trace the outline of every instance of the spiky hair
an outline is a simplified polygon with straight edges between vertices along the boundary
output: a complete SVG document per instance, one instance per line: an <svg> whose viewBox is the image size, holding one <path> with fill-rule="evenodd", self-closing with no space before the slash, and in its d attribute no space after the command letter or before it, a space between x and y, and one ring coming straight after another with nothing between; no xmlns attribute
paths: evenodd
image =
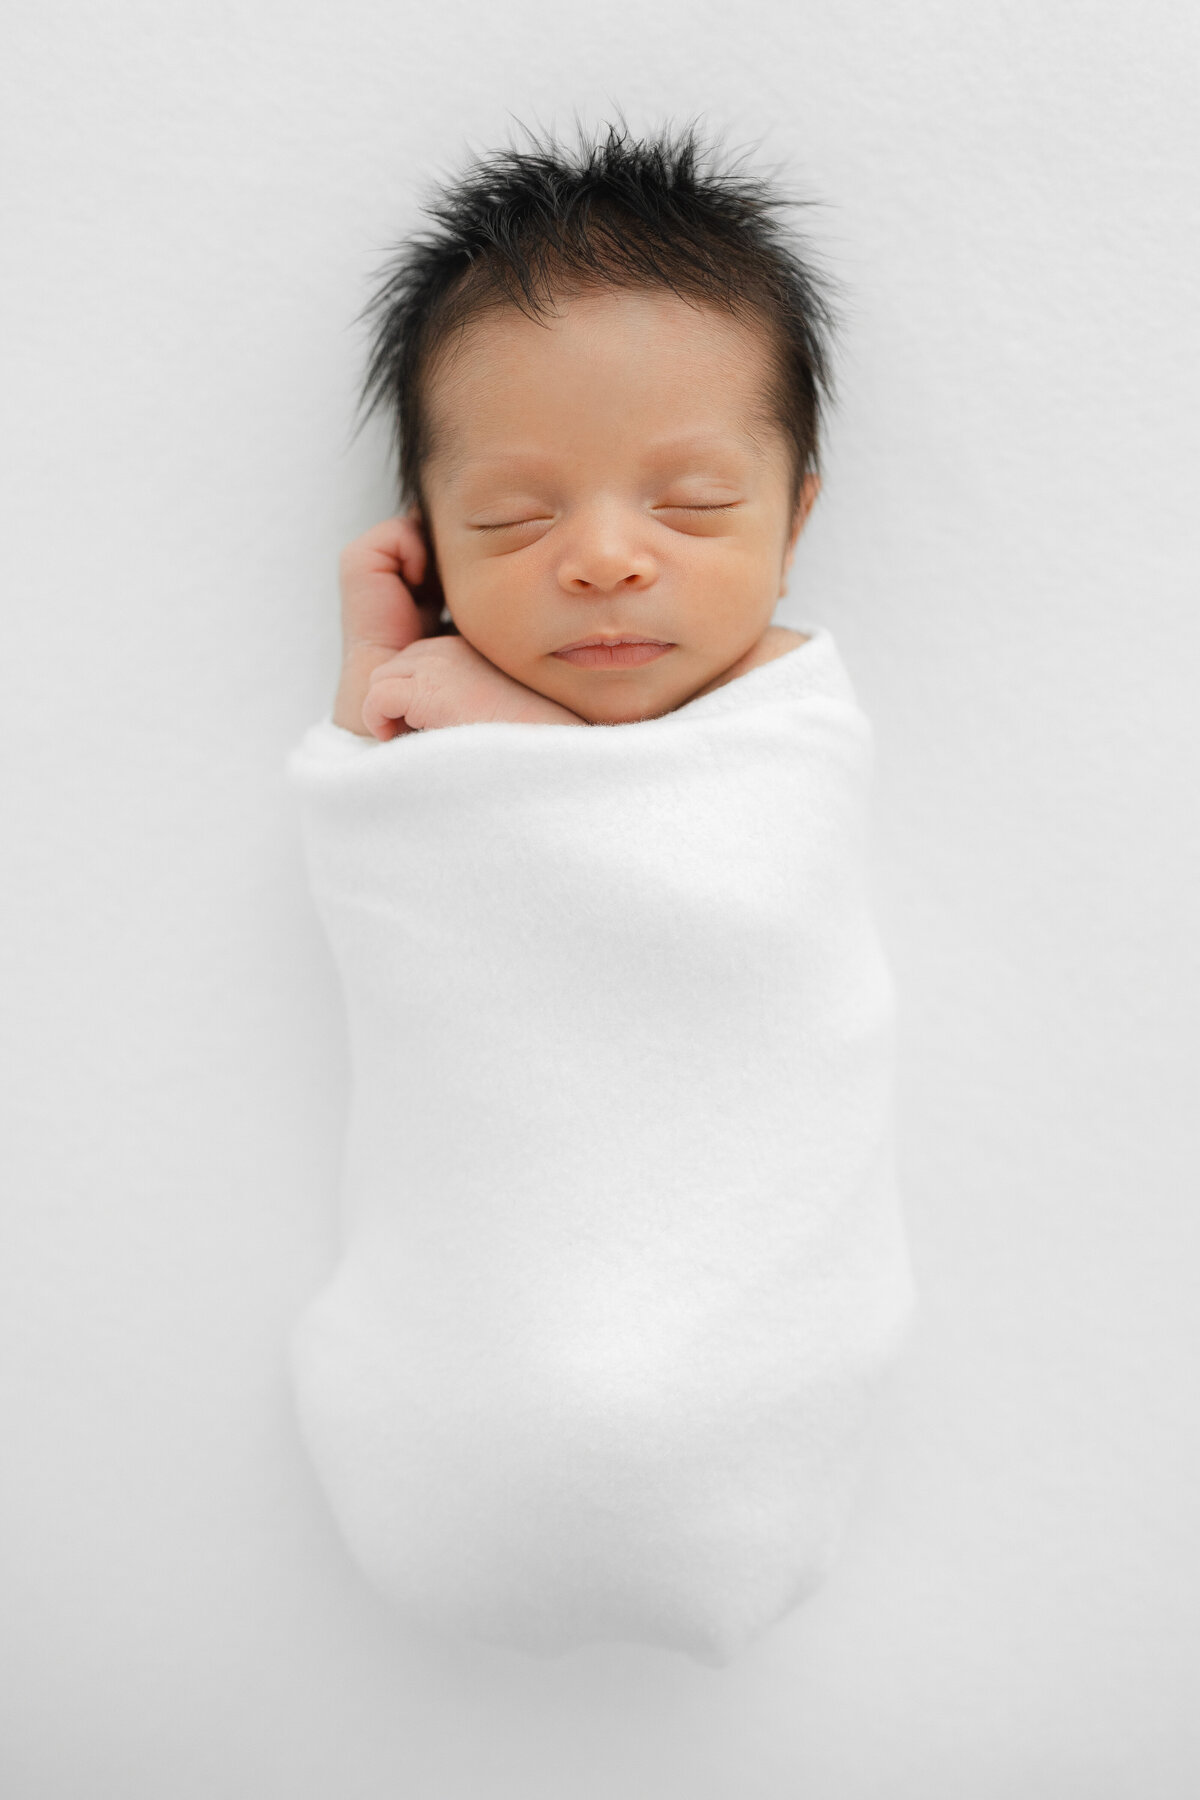
<svg viewBox="0 0 1200 1800"><path fill-rule="evenodd" d="M807 206L760 179L721 169L701 141L694 121L673 135L669 125L648 141L631 141L623 118L601 145L582 132L575 156L528 130L530 149L507 148L476 159L458 179L435 192L422 209L439 229L409 236L383 267L376 290L356 322L371 322L369 357L359 397L359 427L381 406L391 417L401 508L415 501L426 511L421 475L434 449L429 391L439 360L471 320L510 305L543 322L557 297L586 290L667 288L688 301L712 304L762 327L770 352L770 376L759 417L782 432L791 449L791 510L807 473L819 471L823 416L832 397L831 348L836 321L830 298L835 285L774 216L789 206Z"/></svg>

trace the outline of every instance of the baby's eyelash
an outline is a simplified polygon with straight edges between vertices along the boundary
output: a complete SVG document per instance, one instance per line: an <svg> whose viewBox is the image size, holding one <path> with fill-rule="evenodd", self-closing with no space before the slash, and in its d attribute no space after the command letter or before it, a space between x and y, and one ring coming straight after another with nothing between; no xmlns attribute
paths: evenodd
<svg viewBox="0 0 1200 1800"><path fill-rule="evenodd" d="M664 510L680 510L698 513L732 509L738 502L706 505L677 505L664 508ZM477 525L475 529L481 531L495 531L505 529L513 529L539 522L535 519L523 521L516 521Z"/></svg>

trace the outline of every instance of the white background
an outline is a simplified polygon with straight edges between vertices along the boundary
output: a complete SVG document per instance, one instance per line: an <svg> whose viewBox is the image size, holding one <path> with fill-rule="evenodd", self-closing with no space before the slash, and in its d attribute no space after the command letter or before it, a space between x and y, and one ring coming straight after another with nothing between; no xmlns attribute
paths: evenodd
<svg viewBox="0 0 1200 1800"><path fill-rule="evenodd" d="M1184 1799L1200 1790L1200 1578L1197 831L1198 122L1196 13L1191 6L866 0L493 7L368 0L108 4L31 0L6 8L3 95L4 623L0 694L3 765L3 1247L0 1259L0 1789L8 1800L616 1800ZM295 1435L282 1356L288 1328L336 1256L335 1189L348 1082L338 990L305 886L284 753L333 698L338 548L393 507L383 423L349 442L364 336L352 323L386 250L417 223L423 189L528 123L572 136L622 107L635 130L691 116L822 203L808 225L851 296L826 485L777 617L829 624L876 730L875 887L879 924L902 998L901 1170L922 1309L839 1569L823 1592L724 1674L655 1652L587 1651L551 1665L420 1651L358 1578L341 1549Z"/></svg>

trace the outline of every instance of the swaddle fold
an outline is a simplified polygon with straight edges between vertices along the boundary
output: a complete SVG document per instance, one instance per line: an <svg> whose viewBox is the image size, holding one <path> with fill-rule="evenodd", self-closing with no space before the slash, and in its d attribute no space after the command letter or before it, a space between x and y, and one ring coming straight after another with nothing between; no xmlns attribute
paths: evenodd
<svg viewBox="0 0 1200 1800"><path fill-rule="evenodd" d="M722 1667L820 1583L840 1543L881 1381L905 1336L914 1298L894 1168L893 1095L896 995L870 910L867 825L873 737L827 627L808 625L809 642L660 718L615 726L476 724L371 741L321 720L290 753L312 893L345 991L352 1094L341 1177L341 1261L297 1323L289 1350L299 1426L346 1543L365 1573L413 1619L543 1655L606 1639L662 1646Z"/></svg>

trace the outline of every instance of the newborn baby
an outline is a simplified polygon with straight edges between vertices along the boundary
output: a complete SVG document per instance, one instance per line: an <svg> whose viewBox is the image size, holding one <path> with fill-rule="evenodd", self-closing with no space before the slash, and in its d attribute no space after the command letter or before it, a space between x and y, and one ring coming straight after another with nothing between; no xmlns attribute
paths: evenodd
<svg viewBox="0 0 1200 1800"><path fill-rule="evenodd" d="M549 1654L604 1638L658 1644L720 1667L819 1584L839 1539L877 1387L904 1334L912 1297L891 1157L894 991L867 905L864 850L872 736L826 626L798 632L771 622L815 494L826 316L810 270L769 228L762 191L697 172L692 141L630 146L614 136L580 168L555 153L497 158L446 200L441 238L409 249L381 289L368 389L397 409L403 510L342 552L343 664L334 706L293 752L312 889L343 983L354 1080L341 1185L341 1260L296 1326L292 1362L301 1428L346 1541L363 1570L410 1616Z"/></svg>
<svg viewBox="0 0 1200 1800"><path fill-rule="evenodd" d="M342 728L378 738L475 722L615 724L660 716L806 641L803 634L770 623L819 481L810 469L796 485L796 447L780 427L764 430L761 413L773 363L765 331L665 292L619 290L564 295L543 324L510 307L477 321L430 392L436 453L423 466L424 504L377 526L346 548L341 563L344 663L332 717ZM439 631L438 605L448 613L457 635Z"/></svg>

